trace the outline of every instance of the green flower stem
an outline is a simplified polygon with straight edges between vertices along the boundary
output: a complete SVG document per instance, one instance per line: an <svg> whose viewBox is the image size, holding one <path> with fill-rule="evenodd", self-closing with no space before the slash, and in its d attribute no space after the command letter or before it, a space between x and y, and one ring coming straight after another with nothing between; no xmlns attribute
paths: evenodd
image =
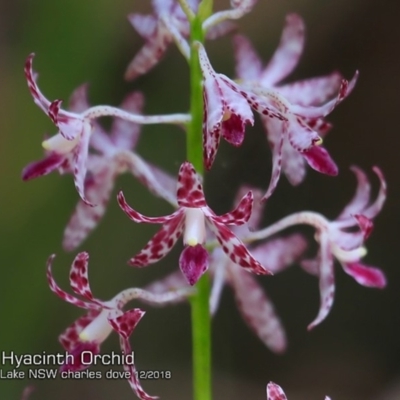
<svg viewBox="0 0 400 400"><path fill-rule="evenodd" d="M210 283L208 274L205 274L196 284L196 293L191 299L192 323L193 372L194 394L194 400L211 400L211 322L209 310L209 305ZM190 60L190 84L191 88L190 109L192 119L188 126L187 141L187 160L192 163L198 174L202 175L204 170L203 165L202 134L203 105L202 86L202 75L199 63L198 51L192 44L197 41L203 43L204 37L201 24L202 24L201 17L197 16L191 20L191 40L192 46Z"/></svg>

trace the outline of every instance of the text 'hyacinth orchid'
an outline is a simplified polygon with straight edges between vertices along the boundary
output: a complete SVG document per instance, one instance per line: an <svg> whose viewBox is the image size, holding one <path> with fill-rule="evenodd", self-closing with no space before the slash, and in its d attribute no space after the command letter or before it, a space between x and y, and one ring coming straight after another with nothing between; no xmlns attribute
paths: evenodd
<svg viewBox="0 0 400 400"><path fill-rule="evenodd" d="M118 193L118 201L122 209L132 221L139 223L150 223L163 224L162 228L144 248L137 255L130 259L129 264L135 266L143 267L160 260L169 252L182 234L185 247L179 259L180 268L190 285L194 285L203 273L208 269L209 263L208 253L204 247L206 236L206 226L214 233L224 252L233 262L257 274L270 274L267 270L251 255L244 245L226 225L242 225L250 218L253 201L253 196L251 192L244 196L235 210L224 215L218 216L207 206L200 179L193 167L188 161L181 165L178 178L177 199L179 209L171 215L160 217L146 217L131 208L126 202L122 192Z"/></svg>
<svg viewBox="0 0 400 400"><path fill-rule="evenodd" d="M113 330L117 332L120 338L121 350L124 355L133 353L128 339L145 312L138 308L122 312L123 307L131 300L138 299L154 305L161 305L176 302L191 293L191 289L183 288L159 294L155 294L138 288L126 289L109 301L102 301L93 297L88 278L88 265L89 255L85 251L77 255L72 264L70 272L70 286L77 296L81 296L84 300L73 296L64 291L56 284L52 272L52 264L55 254L49 258L47 266L47 277L50 288L57 296L69 303L89 311L85 315L79 318L60 335L59 340L62 345L74 358L73 363L64 364L60 369L66 371L80 371L89 367L88 362L81 358L86 354L91 353L95 355L100 353L100 346ZM135 364L125 364L124 369L129 372L129 383L136 395L143 400L148 400L156 398L148 395L142 388L138 379Z"/></svg>

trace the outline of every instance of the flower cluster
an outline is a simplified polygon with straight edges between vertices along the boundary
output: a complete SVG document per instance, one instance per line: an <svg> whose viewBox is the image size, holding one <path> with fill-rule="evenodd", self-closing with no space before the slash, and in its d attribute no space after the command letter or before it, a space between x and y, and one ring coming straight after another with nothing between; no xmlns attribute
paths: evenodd
<svg viewBox="0 0 400 400"><path fill-rule="evenodd" d="M302 18L295 14L288 15L277 50L265 67L247 38L238 33L234 21L249 13L257 0L231 0L229 9L213 13L211 0L152 0L153 14L130 14L129 21L145 42L126 69L125 79L132 80L148 72L160 61L170 45L175 43L191 67L193 95L190 114L142 115L144 96L139 91L128 94L119 107L105 105L91 106L87 98L87 85L82 85L73 92L68 110L63 109L61 100L50 101L41 92L32 66L34 55L29 56L25 65L25 76L34 101L55 125L57 133L43 142L45 157L26 166L21 177L28 180L56 171L72 175L80 199L64 233L63 246L68 252L77 249L106 213L117 177L128 171L155 195L167 201L175 209L170 215L149 218L130 207L121 189L117 195L119 207L134 222L162 225L160 229L128 263L134 267L145 267L166 257L182 235L183 247L178 263L180 270L141 289L135 288L125 289L106 302L92 296L88 278L88 252L79 252L73 261L69 277L73 296L56 285L52 270L53 254L47 262L47 278L51 290L66 302L87 310L59 338L63 348L73 356L73 361L63 364L61 370L78 371L88 367L82 358L85 353L99 354L101 345L113 331L119 335L122 354L132 352L129 338L146 312L139 308L124 310L127 303L135 299L155 306L183 301L191 296L193 311L202 308L194 327L207 331L208 317L216 314L223 288L227 283L234 292L239 311L248 325L268 348L279 353L286 349L286 333L271 301L255 276L279 274L295 263L319 279L320 309L309 330L326 318L333 304L335 286L334 275L334 258L340 263L344 271L363 286L381 288L386 286L385 274L379 269L365 264L360 260L366 253L364 245L372 230L373 220L381 210L386 198L386 182L379 167L372 168L381 183L377 198L372 201L369 180L359 167L352 167L358 183L355 196L337 218L330 220L317 212L305 211L292 214L265 228L262 223L264 203L275 191L282 171L293 186L304 181L307 165L320 173L335 176L340 169L322 145L322 139L332 127L326 118L353 90L357 82L358 72L348 81L339 72L290 83L283 83L297 65L304 47L305 28ZM272 154L271 178L266 190L244 186L240 188L232 211L218 215L208 206L203 188L203 167L210 171L216 158L221 138L236 147L241 146L245 138L245 131L254 124L258 114L261 120ZM142 124L165 124L177 124L185 130L188 143L188 154L182 161L176 178L142 158L136 150ZM205 40L232 33L236 65L236 77L232 79L214 70L204 44ZM271 237L290 227L303 224L312 225L319 248L315 258L307 258L308 239L299 233ZM129 383L136 396L143 400L155 399L144 391L138 379L135 365L124 364ZM267 387L267 400L287 400L283 390L271 382ZM208 341L195 333L194 349L209 353ZM114 118L108 133L97 119L107 116ZM212 280L211 290L202 284L209 275ZM194 389L200 392L210 391L207 387ZM203 370L209 366L201 365L198 369Z"/></svg>

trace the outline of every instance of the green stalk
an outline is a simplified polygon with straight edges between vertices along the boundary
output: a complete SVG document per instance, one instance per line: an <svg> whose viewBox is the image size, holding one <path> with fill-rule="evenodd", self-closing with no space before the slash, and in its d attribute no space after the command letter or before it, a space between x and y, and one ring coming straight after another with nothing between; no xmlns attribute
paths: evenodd
<svg viewBox="0 0 400 400"><path fill-rule="evenodd" d="M208 274L205 274L196 284L196 294L191 298L193 370L194 400L211 400L211 323L209 309L209 305L210 283ZM187 139L187 160L192 163L198 174L202 175L204 171L203 164L202 128L203 110L202 81L202 75L199 63L198 51L192 47L190 62L190 84L191 88L190 103L191 121L188 126ZM196 41L203 43L204 37L201 24L203 22L199 16L195 16L191 21L191 41L192 45Z"/></svg>

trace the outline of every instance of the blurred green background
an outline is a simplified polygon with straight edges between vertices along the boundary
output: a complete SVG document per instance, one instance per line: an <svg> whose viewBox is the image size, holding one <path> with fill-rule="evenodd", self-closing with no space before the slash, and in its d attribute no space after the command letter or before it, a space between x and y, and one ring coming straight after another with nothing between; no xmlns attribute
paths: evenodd
<svg viewBox="0 0 400 400"><path fill-rule="evenodd" d="M306 182L298 188L292 188L283 177L277 191L267 205L265 222L271 222L291 212L306 209L315 210L333 218L352 196L355 184L348 167L354 163L369 171L373 165L380 165L388 180L389 196L385 208L376 220L375 230L368 244L367 263L383 267L390 283L384 292L360 287L337 267L337 292L334 308L326 321L309 334L305 327L316 315L319 302L317 281L296 267L263 282L287 328L290 345L285 355L272 355L245 326L237 312L230 291L225 291L221 307L215 319L213 336L215 399L265 398L265 385L270 379L284 386L289 400L322 399L326 393L336 400L400 400L400 300L398 259L400 215L399 141L400 87L400 3L392 1L358 0L260 0L253 13L239 22L240 29L251 37L264 60L268 60L277 45L286 13L295 11L304 17L307 28L307 45L300 64L290 79L298 79L325 74L337 69L350 78L356 69L360 69L360 79L353 94L328 119L335 124L325 143L340 168L340 177L331 178L309 171ZM128 84L121 79L125 68L142 43L125 18L128 12L149 12L149 1L18 0L13 2L2 0L0 4L0 223L0 350L22 353L61 352L56 336L81 313L76 308L61 301L49 291L45 277L45 261L50 254L57 253L54 269L57 280L67 289L69 266L76 253L66 255L61 248L62 232L78 198L71 178L54 174L24 184L20 178L21 170L27 163L42 156L40 142L45 133L54 134L54 126L34 104L28 91L23 73L24 60L33 50L36 54L34 69L40 73L39 86L50 99L61 98L67 100L73 89L84 82L90 82L90 99L93 104L118 104L124 95L135 88L146 94L145 113L185 112L188 108L188 76L185 62L176 49L171 48L163 61L148 75ZM142 286L175 269L179 248L164 261L150 268L138 271L126 266L126 260L140 249L154 231L153 227L135 225L126 218L113 200L103 222L80 249L90 252L90 280L96 297L107 299L126 286ZM131 338L139 369L172 370L171 381L142 382L149 393L161 395L165 399L191 399L189 306L180 306L149 311ZM206 195L215 211L221 213L228 210L237 187L243 181L266 188L270 172L270 156L260 124L248 134L243 147L235 149L223 143L213 171L206 177ZM31 381L37 388L31 399L129 399L133 396L127 384L121 381ZM138 150L146 158L175 174L184 158L184 136L178 128L162 127L144 127ZM129 175L118 179L117 188L123 188L131 204L146 215L160 215L170 212L168 205L152 196ZM225 38L208 44L209 55L216 70L233 75L233 62L230 39ZM0 399L17 399L28 382L0 380ZM105 342L104 351L118 350L117 337ZM227 7L227 2L216 1L217 8Z"/></svg>

